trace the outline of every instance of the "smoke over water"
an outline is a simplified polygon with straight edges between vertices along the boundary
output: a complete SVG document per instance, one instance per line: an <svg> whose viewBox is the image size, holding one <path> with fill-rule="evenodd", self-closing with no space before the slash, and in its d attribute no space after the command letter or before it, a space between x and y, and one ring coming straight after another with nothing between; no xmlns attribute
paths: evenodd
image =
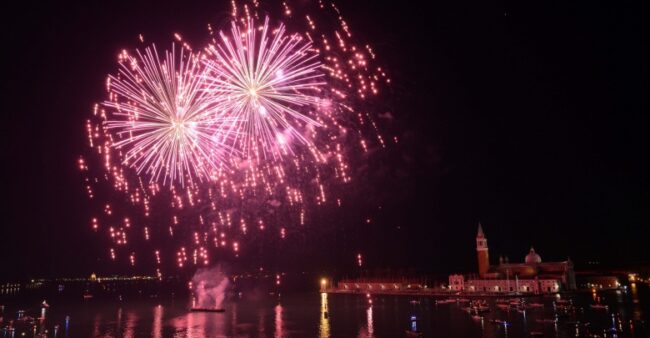
<svg viewBox="0 0 650 338"><path fill-rule="evenodd" d="M193 288L196 299L195 308L221 308L225 296L225 292L229 282L228 278L221 268L221 266L217 266L212 268L202 268L197 270L192 279Z"/></svg>

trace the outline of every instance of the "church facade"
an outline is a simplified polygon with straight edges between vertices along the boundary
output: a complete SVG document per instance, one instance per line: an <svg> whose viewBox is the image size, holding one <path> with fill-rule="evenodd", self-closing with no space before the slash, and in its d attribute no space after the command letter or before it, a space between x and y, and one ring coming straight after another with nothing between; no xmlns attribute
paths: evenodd
<svg viewBox="0 0 650 338"><path fill-rule="evenodd" d="M565 290L574 290L576 286L573 263L569 260L558 262L542 262L541 256L535 252L534 248L531 248L523 263L510 263L507 258L501 257L498 265L490 265L489 250L486 237L481 225L479 223L476 241L476 245L478 265L478 274L466 276L458 274L449 275L449 288L454 291L490 293L506 293L510 292L527 293L554 293Z"/></svg>

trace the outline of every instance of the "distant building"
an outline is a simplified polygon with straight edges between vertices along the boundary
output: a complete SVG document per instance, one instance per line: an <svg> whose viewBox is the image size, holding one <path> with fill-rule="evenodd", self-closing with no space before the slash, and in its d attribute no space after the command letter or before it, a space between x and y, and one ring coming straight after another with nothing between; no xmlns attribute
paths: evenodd
<svg viewBox="0 0 650 338"><path fill-rule="evenodd" d="M395 279L388 278L388 279L375 278L377 279L358 279L342 280L337 283L338 290L342 291L365 292L392 292L410 290L421 290L426 288L423 280L419 279L393 278Z"/></svg>
<svg viewBox="0 0 650 338"><path fill-rule="evenodd" d="M524 259L524 263L510 263L508 258L501 257L498 265L490 265L487 239L481 225L479 223L476 241L476 245L478 264L478 278L462 276L457 274L449 276L449 286L451 290L470 292L510 292L533 293L553 293L563 290L572 290L576 288L575 276L573 264L570 260L559 262L542 262L542 258L532 247Z"/></svg>

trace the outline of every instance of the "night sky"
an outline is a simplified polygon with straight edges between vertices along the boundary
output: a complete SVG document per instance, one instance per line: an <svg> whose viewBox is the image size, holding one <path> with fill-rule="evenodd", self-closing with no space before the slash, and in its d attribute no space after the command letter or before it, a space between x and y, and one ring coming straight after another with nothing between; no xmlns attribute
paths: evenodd
<svg viewBox="0 0 650 338"><path fill-rule="evenodd" d="M648 155L650 57L645 12L635 7L604 7L592 1L531 1L506 3L439 1L424 7L405 1L381 4L377 1L351 1L338 4L356 36L372 44L382 64L388 67L394 84L382 94L395 119L379 121L388 135L398 135L401 142L373 155L355 182L355 199L342 215L322 215L339 220L314 232L314 236L337 240L345 236L345 244L311 246L309 256L324 266L338 266L341 271L354 268L354 253L363 251L368 267L412 268L427 272L474 271L475 263L474 238L478 221L484 225L494 263L500 254L508 255L511 261L521 261L532 244L545 261L570 258L579 263L595 260L605 263L626 264L650 261L648 237L643 235L650 224L650 162ZM115 57L122 47L134 46L139 33L162 46L170 42L174 31L198 43L206 34L206 23L227 22L230 1L183 2L83 2L79 4L58 1L43 5L35 2L3 4L3 40L1 90L4 189L0 233L0 280L33 276L85 275L102 265L107 246L90 231L88 205L75 161L86 150L84 123L94 103L103 100L105 75L115 70ZM373 221L364 225L365 215Z"/></svg>

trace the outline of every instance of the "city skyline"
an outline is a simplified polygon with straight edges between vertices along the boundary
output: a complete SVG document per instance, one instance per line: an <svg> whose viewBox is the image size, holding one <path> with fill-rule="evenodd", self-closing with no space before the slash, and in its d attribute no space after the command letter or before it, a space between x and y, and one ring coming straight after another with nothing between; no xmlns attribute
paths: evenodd
<svg viewBox="0 0 650 338"><path fill-rule="evenodd" d="M365 268L410 268L433 273L474 270L474 239L479 221L488 231L493 265L497 256L523 257L531 246L550 260L570 259L581 265L594 260L606 264L648 263L650 255L642 234L650 219L650 163L646 155L648 54L642 38L641 15L630 8L615 12L601 5L585 3L575 8L567 4L480 4L467 9L461 4L435 4L433 10L421 11L405 6L359 2L339 4L354 30L373 45L382 64L387 65L392 81L380 108L391 113L380 120L387 134L397 136L399 142L369 156L365 165L355 169L354 189L344 192L347 201L340 209L317 209L302 242L283 244L276 257L251 252L240 260L245 266L265 265L283 269L282 257L292 257L291 264L356 272L356 253L363 253ZM9 170L1 230L0 263L3 278L46 277L85 275L107 263L105 240L93 233L82 178L75 166L85 147L84 123L95 102L103 96L105 75L115 70L115 58L122 49L137 46L138 33L161 45L180 31L188 40L199 44L207 22L226 22L223 4L171 4L152 10L149 2L132 4L23 5L4 23L10 33L7 70L2 80L4 111L10 121L2 140L8 148L4 167ZM142 272L121 264L111 270ZM295 253L307 252L301 261Z"/></svg>

